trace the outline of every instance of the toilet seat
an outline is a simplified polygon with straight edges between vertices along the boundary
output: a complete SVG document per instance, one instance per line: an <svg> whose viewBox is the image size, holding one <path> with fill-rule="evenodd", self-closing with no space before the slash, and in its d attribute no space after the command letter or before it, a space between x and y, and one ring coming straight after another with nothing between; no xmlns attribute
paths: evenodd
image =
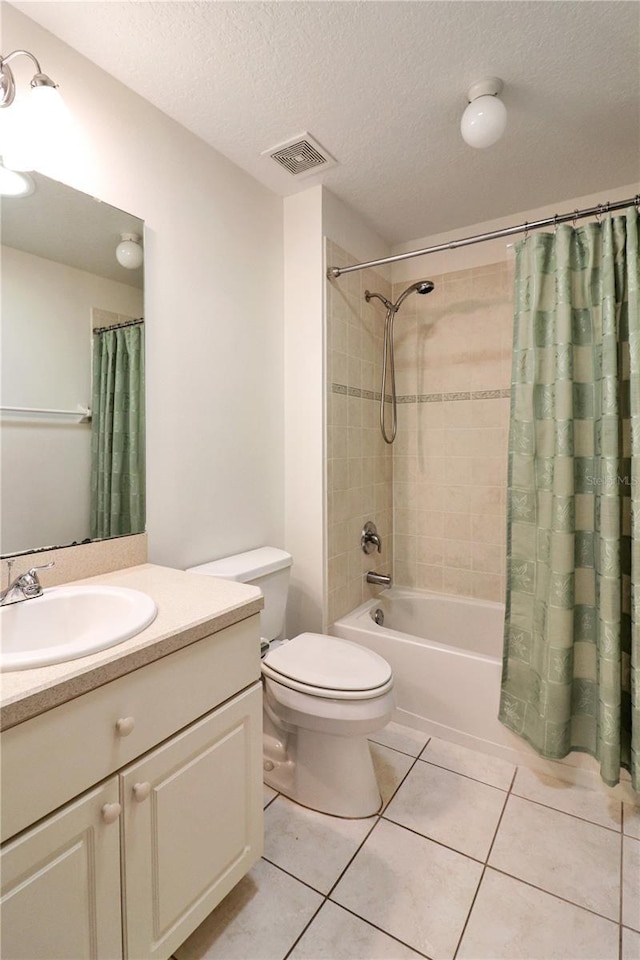
<svg viewBox="0 0 640 960"><path fill-rule="evenodd" d="M303 633L270 652L262 661L262 671L265 676L286 687L316 697L353 700L370 699L383 695L393 687L393 676L389 664L374 652L351 642L326 635L311 633Z"/></svg>

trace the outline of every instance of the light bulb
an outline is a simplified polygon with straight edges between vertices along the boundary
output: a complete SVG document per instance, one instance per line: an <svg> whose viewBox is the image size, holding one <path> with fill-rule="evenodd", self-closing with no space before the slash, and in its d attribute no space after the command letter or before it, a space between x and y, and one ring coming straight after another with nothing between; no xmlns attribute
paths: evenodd
<svg viewBox="0 0 640 960"><path fill-rule="evenodd" d="M127 269L137 269L143 264L143 251L140 242L140 237L136 234L125 233L121 235L121 241L116 248L116 257L121 266Z"/></svg>
<svg viewBox="0 0 640 960"><path fill-rule="evenodd" d="M65 142L68 136L70 125L70 115L57 89L48 85L32 87L28 94L16 98L13 104L3 112L2 150L3 162L6 167L18 171L28 171L41 167L46 159L60 144Z"/></svg>
<svg viewBox="0 0 640 960"><path fill-rule="evenodd" d="M467 96L469 103L462 116L461 123L461 134L466 143L473 147L482 149L490 146L498 141L504 133L507 121L507 112L504 103L498 98L503 88L503 82L499 78L490 77L473 84L469 90Z"/></svg>
<svg viewBox="0 0 640 960"><path fill-rule="evenodd" d="M502 136L506 128L507 112L503 103L497 96L482 96L470 103L464 112L461 122L461 131L463 139L471 146L477 148L486 148L497 142Z"/></svg>

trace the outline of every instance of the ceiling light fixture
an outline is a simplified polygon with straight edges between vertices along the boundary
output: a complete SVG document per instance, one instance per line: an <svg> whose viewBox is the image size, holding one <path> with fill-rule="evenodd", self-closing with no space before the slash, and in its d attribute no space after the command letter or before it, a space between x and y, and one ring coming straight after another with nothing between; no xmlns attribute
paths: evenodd
<svg viewBox="0 0 640 960"><path fill-rule="evenodd" d="M503 83L501 79L492 77L474 83L468 90L467 97L469 103L463 114L461 121L461 134L466 143L475 148L486 148L497 142L504 133L507 121L507 112L504 103L498 98L503 88Z"/></svg>
<svg viewBox="0 0 640 960"><path fill-rule="evenodd" d="M0 57L0 108L10 107L16 98L16 82L9 62L20 56L26 56L34 63L36 71L30 82L30 94L28 98L19 98L11 114L3 117L4 139L2 150L4 166L14 170L31 170L36 166L40 150L50 146L53 138L60 136L60 129L66 118L66 109L54 81L42 71L38 60L27 50L17 50L4 57Z"/></svg>
<svg viewBox="0 0 640 960"><path fill-rule="evenodd" d="M137 269L143 264L143 250L141 244L141 239L139 235L134 233L122 233L120 242L116 248L116 257L120 265L128 269Z"/></svg>

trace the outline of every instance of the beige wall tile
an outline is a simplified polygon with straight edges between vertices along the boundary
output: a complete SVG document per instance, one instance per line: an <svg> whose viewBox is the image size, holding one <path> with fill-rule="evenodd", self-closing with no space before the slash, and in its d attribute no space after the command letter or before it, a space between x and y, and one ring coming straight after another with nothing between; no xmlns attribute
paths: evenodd
<svg viewBox="0 0 640 960"><path fill-rule="evenodd" d="M467 514L453 513L447 513L443 515L443 528L446 533L447 538L455 540L471 541L471 516Z"/></svg>
<svg viewBox="0 0 640 960"><path fill-rule="evenodd" d="M407 582L400 577L410 573L415 583L426 589L498 599L504 584L504 566L509 398L468 398L409 404L415 411L415 447L405 432L394 448L395 582ZM415 343L411 343L414 313L406 314L400 357L407 390L411 382L406 373L412 358L416 369L416 394L445 394L508 389L510 382L512 327L512 277L503 262L439 276L434 294L410 304L415 314ZM411 524L415 523L416 555L403 556ZM409 461L415 449L417 456L415 484ZM400 283L392 294L396 297L405 286Z"/></svg>
<svg viewBox="0 0 640 960"><path fill-rule="evenodd" d="M450 542L441 538L416 537L416 560L419 565L442 566L444 562L445 550ZM397 556L404 556L399 545L395 548Z"/></svg>
<svg viewBox="0 0 640 960"><path fill-rule="evenodd" d="M472 539L476 542L504 545L506 540L506 521L505 517L497 518L493 516L481 515L477 515L471 514Z"/></svg>
<svg viewBox="0 0 640 960"><path fill-rule="evenodd" d="M473 578L474 574L469 570L457 568L453 568L445 566L443 569L443 592L459 596L473 596Z"/></svg>
<svg viewBox="0 0 640 960"><path fill-rule="evenodd" d="M422 536L436 538L440 538L444 537L444 528L445 514L417 508L416 513L416 532L418 536Z"/></svg>
<svg viewBox="0 0 640 960"><path fill-rule="evenodd" d="M488 600L498 602L504 602L504 578L494 574L486 573L474 572L472 576L472 595L478 599Z"/></svg>
<svg viewBox="0 0 640 960"><path fill-rule="evenodd" d="M476 542L472 544L472 567L474 571L491 574L503 574L505 569L505 548L495 544L479 543Z"/></svg>
<svg viewBox="0 0 640 960"><path fill-rule="evenodd" d="M364 575L367 569L391 570L393 554L393 500L391 451L380 438L378 423L378 403L366 397L334 393L329 389L327 400L327 561L328 577L325 620L330 623L360 604L364 598L375 595L378 589L365 584ZM356 389L373 391L379 389L384 308L378 309L376 303L366 304L363 290L368 287L388 297L392 294L390 284L372 270L350 274L338 284L327 284L327 307L328 381ZM383 538L383 555L366 556L360 549L361 530L366 519L374 519ZM331 262L346 264L358 259L334 244L330 244ZM415 419L410 420L411 432L406 441L415 447Z"/></svg>
<svg viewBox="0 0 640 960"><path fill-rule="evenodd" d="M392 570L396 584L501 601L504 588L504 566L509 398L474 398L398 404L399 431L392 449L379 437L379 403L367 398L330 394L328 406L328 548L330 560L328 612L333 619L376 593L364 580L365 569ZM412 396L506 389L510 386L512 327L512 264L501 263L435 276L436 290L426 298L408 298L396 320L396 369L398 394ZM392 289L374 270L349 275L347 285L329 285L327 308L330 381L373 392L380 389L384 308L378 302L364 302L365 287L395 298L407 285L403 282ZM372 518L384 534L383 554L365 557L358 548L363 520ZM354 262L354 258L336 246L331 261Z"/></svg>
<svg viewBox="0 0 640 960"><path fill-rule="evenodd" d="M449 567L471 569L471 544L469 540L459 541L461 540L446 539L444 542L445 547L444 552L444 566Z"/></svg>
<svg viewBox="0 0 640 960"><path fill-rule="evenodd" d="M418 563L416 569L416 581L415 585L420 589L429 590L437 592L443 592L443 580L444 572L442 566L433 566Z"/></svg>

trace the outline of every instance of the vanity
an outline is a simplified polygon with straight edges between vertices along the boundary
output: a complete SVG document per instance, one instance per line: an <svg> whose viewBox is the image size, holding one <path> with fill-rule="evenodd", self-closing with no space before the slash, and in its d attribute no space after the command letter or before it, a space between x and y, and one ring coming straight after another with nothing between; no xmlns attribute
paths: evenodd
<svg viewBox="0 0 640 960"><path fill-rule="evenodd" d="M259 589L247 585L201 577L147 563L83 581L140 590L156 600L158 617L140 633L114 647L69 662L1 674L2 852L2 957L35 960L96 958L167 959L261 856L263 840L262 799L262 699L259 650L259 614L263 601Z"/></svg>

